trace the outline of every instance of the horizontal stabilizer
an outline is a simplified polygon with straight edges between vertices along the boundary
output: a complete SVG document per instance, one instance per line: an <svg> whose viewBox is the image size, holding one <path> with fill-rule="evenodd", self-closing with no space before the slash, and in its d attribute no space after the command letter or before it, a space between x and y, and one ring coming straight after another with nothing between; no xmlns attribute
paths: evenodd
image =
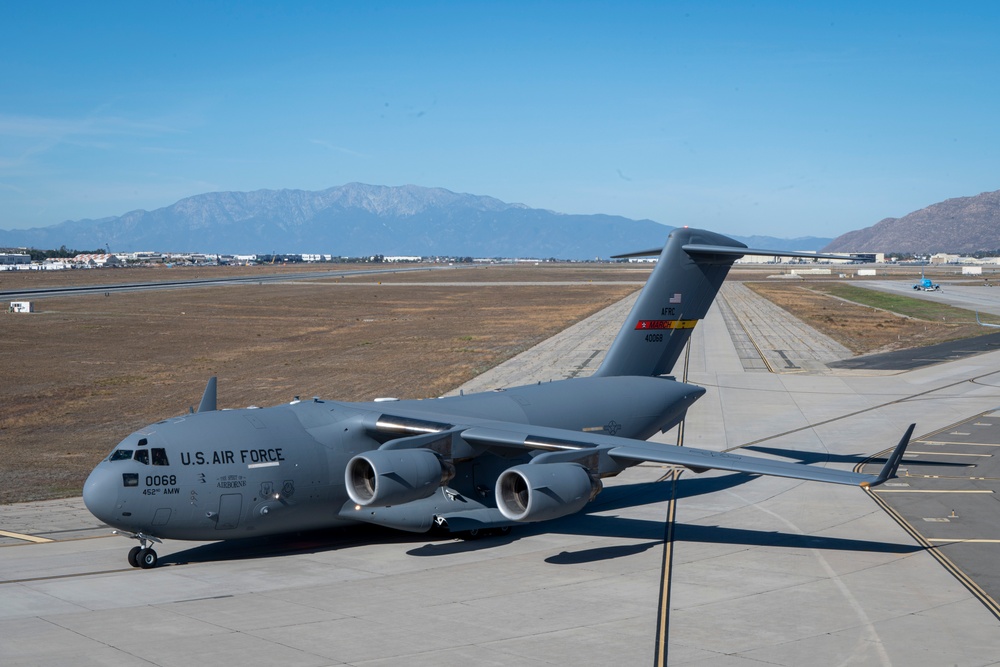
<svg viewBox="0 0 1000 667"><path fill-rule="evenodd" d="M815 259L844 260L859 260L863 258L851 255L818 253L818 252L763 249L717 245L695 244L685 244L681 248L690 255L723 255L739 257L750 255ZM660 256L664 248L655 248L641 251L612 255L613 259Z"/></svg>
<svg viewBox="0 0 1000 667"><path fill-rule="evenodd" d="M706 255L728 255L739 256L754 255L818 259L843 260L856 260L860 258L851 255L827 254L814 252L745 248L737 248L729 246L722 246L698 244L688 244L681 247L684 251L691 255L697 254Z"/></svg>
<svg viewBox="0 0 1000 667"><path fill-rule="evenodd" d="M658 256L662 253L663 247L656 248L642 251L637 251L628 253L612 255L611 259L619 259L639 257L649 257Z"/></svg>

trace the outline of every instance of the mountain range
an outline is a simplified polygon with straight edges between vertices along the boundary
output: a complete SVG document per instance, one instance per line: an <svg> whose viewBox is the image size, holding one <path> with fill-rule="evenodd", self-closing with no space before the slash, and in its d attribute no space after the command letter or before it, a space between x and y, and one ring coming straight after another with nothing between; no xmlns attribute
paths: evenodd
<svg viewBox="0 0 1000 667"><path fill-rule="evenodd" d="M930 254L941 252L961 254L1000 250L1000 190L967 197L953 198L924 208L899 218L886 218L872 226L840 235L822 250L829 252L872 252Z"/></svg>
<svg viewBox="0 0 1000 667"><path fill-rule="evenodd" d="M648 219L635 220L618 216L564 214L487 197L409 185L396 187L352 183L319 191L271 190L208 193L185 198L172 205L151 211L137 210L116 217L70 221L35 229L0 231L0 246L45 248L84 248L107 247L116 252L153 250L243 254L258 253L328 253L336 256L397 255L588 259L661 246L672 228ZM788 240L769 237L734 237L752 247L816 251L831 239L808 237Z"/></svg>

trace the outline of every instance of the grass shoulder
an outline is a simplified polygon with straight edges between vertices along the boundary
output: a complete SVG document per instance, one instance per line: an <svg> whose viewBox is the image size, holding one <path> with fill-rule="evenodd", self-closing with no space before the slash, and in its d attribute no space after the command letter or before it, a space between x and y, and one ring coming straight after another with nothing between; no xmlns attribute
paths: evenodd
<svg viewBox="0 0 1000 667"><path fill-rule="evenodd" d="M844 345L857 355L918 347L994 333L976 324L974 312L941 303L873 290L833 281L818 281L806 283L746 282L748 287L818 330ZM983 316L983 322L997 322L999 318Z"/></svg>

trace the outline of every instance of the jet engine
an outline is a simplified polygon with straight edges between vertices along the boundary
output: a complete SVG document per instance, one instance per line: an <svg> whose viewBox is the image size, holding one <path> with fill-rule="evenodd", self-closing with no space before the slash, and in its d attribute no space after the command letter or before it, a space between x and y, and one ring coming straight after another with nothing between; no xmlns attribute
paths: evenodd
<svg viewBox="0 0 1000 667"><path fill-rule="evenodd" d="M549 520L571 514L579 510L603 488L600 481L592 477L586 468L576 463L558 463L526 464L512 467L503 472L497 479L495 490L498 509L508 520L526 522Z"/></svg>
<svg viewBox="0 0 1000 667"><path fill-rule="evenodd" d="M425 449L400 449L396 450L373 450L356 456L348 462L345 472L345 482L349 496L358 506L383 507L402 504L429 497L441 486L451 480L455 473L453 466L440 458L432 451Z"/></svg>

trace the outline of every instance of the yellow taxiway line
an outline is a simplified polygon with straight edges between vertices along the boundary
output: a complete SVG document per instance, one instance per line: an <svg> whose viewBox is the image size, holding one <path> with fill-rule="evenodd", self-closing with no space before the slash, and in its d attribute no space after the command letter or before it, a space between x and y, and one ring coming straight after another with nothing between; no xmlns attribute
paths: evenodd
<svg viewBox="0 0 1000 667"><path fill-rule="evenodd" d="M53 542L53 540L46 538L0 530L0 536L36 543L44 543Z"/></svg>

